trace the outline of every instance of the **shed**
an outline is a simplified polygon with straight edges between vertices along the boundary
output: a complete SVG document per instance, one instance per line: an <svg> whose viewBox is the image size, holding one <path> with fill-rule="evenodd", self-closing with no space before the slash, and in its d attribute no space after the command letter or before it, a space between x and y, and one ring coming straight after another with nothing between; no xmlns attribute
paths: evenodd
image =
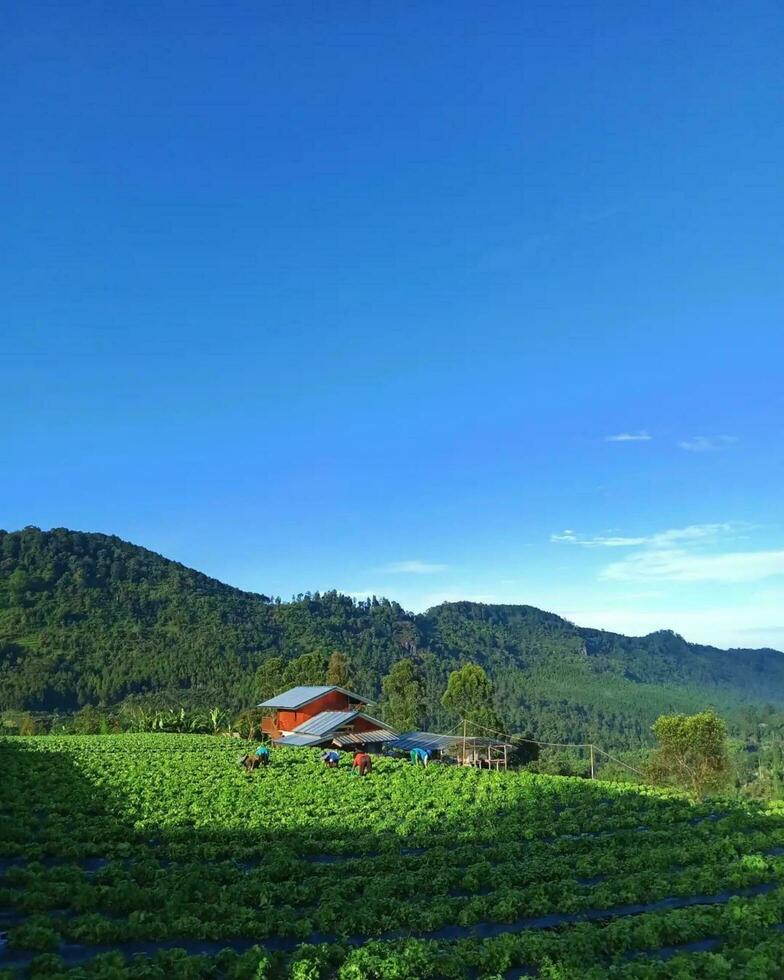
<svg viewBox="0 0 784 980"><path fill-rule="evenodd" d="M423 748L436 757L447 757L456 760L459 764L485 768L507 768L509 751L513 745L503 740L472 736L450 735L415 731L401 734L389 747L408 753L415 748Z"/></svg>

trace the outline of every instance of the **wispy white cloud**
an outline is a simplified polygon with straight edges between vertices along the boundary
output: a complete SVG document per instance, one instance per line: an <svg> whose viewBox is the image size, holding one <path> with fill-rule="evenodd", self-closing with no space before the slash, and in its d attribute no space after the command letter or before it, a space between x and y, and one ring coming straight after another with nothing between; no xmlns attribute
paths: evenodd
<svg viewBox="0 0 784 980"><path fill-rule="evenodd" d="M621 443L630 442L645 442L650 441L654 438L645 430L641 430L635 433L623 432L605 436L605 441L610 442L617 442Z"/></svg>
<svg viewBox="0 0 784 980"><path fill-rule="evenodd" d="M610 548L629 548L632 553L604 567L599 574L600 579L628 582L672 581L677 582L747 583L784 575L784 550L727 550L728 538L736 540L751 526L740 522L723 522L690 525L636 537L612 535L580 536L570 529L551 535L550 541L593 549Z"/></svg>
<svg viewBox="0 0 784 980"><path fill-rule="evenodd" d="M739 441L737 437L728 435L722 435L709 437L702 435L696 435L678 442L678 447L686 451L698 453L702 453L719 451L725 449Z"/></svg>
<svg viewBox="0 0 784 980"><path fill-rule="evenodd" d="M449 567L446 564L426 562L417 560L407 560L388 563L379 569L380 572L390 574L403 574L426 575L433 574L445 571Z"/></svg>
<svg viewBox="0 0 784 980"><path fill-rule="evenodd" d="M648 540L649 543L658 546L665 545L675 542L692 542L712 540L723 534L727 534L750 526L738 521L697 524L691 525L681 528L670 529L651 535Z"/></svg>
<svg viewBox="0 0 784 980"><path fill-rule="evenodd" d="M550 541L554 543L561 543L572 544L590 548L597 547L627 547L644 544L648 539L644 537L600 536L589 538L578 536L573 530L565 530L558 534L551 534Z"/></svg>
<svg viewBox="0 0 784 980"><path fill-rule="evenodd" d="M778 550L695 554L682 549L659 549L637 553L609 565L601 571L600 578L620 581L660 581L732 583L749 583L784 574L784 550Z"/></svg>
<svg viewBox="0 0 784 980"><path fill-rule="evenodd" d="M588 548L607 548L651 546L663 546L682 541L697 541L711 539L723 532L728 532L741 525L731 522L691 525L683 528L669 529L665 531L643 536L602 535L587 537L576 534L571 528L550 536L550 542L577 545Z"/></svg>

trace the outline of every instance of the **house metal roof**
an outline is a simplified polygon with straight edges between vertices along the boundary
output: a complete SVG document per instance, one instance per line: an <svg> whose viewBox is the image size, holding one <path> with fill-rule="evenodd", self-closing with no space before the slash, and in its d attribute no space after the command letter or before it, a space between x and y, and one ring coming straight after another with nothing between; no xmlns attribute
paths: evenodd
<svg viewBox="0 0 784 980"><path fill-rule="evenodd" d="M274 744L281 746L292 746L299 747L316 746L329 741L329 736L312 735L291 733L293 734L284 735L279 738L274 740Z"/></svg>
<svg viewBox="0 0 784 980"><path fill-rule="evenodd" d="M256 705L261 708L273 708L294 710L307 704L332 691L339 691L351 699L363 704L373 703L369 699L335 685L325 686L298 686Z"/></svg>
<svg viewBox="0 0 784 980"><path fill-rule="evenodd" d="M394 741L397 737L395 733L387 729L378 729L363 732L343 733L334 735L332 742L342 747L358 744L369 744Z"/></svg>
<svg viewBox="0 0 784 980"><path fill-rule="evenodd" d="M321 712L299 724L293 731L299 734L308 734L319 735L334 731L352 722L357 718L361 718L376 725L381 729L390 730L383 722L370 716L359 710L351 711L329 711Z"/></svg>
<svg viewBox="0 0 784 980"><path fill-rule="evenodd" d="M322 735L332 731L348 723L362 713L357 710L352 711L324 711L303 722L294 729L294 733L301 734Z"/></svg>

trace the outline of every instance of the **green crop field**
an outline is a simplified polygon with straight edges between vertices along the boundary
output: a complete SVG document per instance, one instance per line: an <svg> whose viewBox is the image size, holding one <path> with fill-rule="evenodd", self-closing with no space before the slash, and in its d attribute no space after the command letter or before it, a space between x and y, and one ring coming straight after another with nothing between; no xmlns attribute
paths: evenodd
<svg viewBox="0 0 784 980"><path fill-rule="evenodd" d="M184 978L358 978L669 977L773 978L784 974L784 808L726 801L695 805L673 794L574 779L479 771L381 760L367 779L323 768L315 751L277 750L268 769L246 774L237 764L242 745L221 737L176 735L116 735L1 739L0 761L0 976Z"/></svg>

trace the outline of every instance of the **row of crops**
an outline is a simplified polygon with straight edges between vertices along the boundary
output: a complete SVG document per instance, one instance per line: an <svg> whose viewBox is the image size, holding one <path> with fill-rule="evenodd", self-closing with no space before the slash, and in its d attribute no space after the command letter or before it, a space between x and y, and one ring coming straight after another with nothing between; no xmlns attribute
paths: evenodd
<svg viewBox="0 0 784 980"><path fill-rule="evenodd" d="M246 774L237 764L237 742L212 736L120 735L0 739L0 976L297 978L301 980L380 978L645 977L784 977L784 808L726 801L695 806L676 794L562 778L380 761L367 778L323 767L315 751L276 749L270 768Z"/></svg>

